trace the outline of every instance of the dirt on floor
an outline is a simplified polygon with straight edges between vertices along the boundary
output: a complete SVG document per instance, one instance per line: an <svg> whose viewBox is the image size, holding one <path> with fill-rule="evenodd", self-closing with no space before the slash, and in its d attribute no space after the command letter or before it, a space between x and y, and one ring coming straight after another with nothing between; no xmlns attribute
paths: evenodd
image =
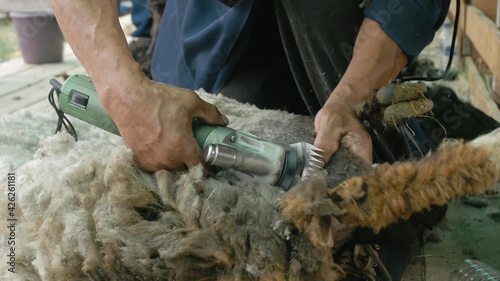
<svg viewBox="0 0 500 281"><path fill-rule="evenodd" d="M449 204L445 218L436 226L426 232L423 247L415 244L415 254L412 262L405 275L405 280L432 281L441 281L448 280L451 273L464 265L467 259L473 259L481 261L492 267L497 271L500 269L500 229L500 183L490 189L488 193L472 197L464 197Z"/></svg>

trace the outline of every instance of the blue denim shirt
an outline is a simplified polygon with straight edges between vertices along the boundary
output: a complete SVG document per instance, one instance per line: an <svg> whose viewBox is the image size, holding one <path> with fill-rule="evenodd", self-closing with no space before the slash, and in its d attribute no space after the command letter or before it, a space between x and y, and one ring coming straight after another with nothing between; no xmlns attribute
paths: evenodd
<svg viewBox="0 0 500 281"><path fill-rule="evenodd" d="M240 38L250 35L242 32L252 9L254 0L225 1L213 0L169 0L165 9L154 53L151 72L154 80L181 87L193 89L203 88L208 92L219 92L231 76L240 54L232 48ZM401 47L411 61L432 41L435 34L446 18L450 0L371 0L364 9L365 16L377 21L385 32ZM234 6L226 3L237 2Z"/></svg>
<svg viewBox="0 0 500 281"><path fill-rule="evenodd" d="M364 10L364 15L378 22L382 29L395 41L408 57L409 62L413 61L427 45L431 43L434 37L435 33L443 23L446 18L450 3L450 0L372 0Z"/></svg>

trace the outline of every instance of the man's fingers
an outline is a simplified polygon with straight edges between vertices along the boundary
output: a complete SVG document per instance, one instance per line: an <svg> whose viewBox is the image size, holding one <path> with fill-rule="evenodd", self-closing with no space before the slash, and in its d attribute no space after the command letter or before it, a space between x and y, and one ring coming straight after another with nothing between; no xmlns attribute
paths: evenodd
<svg viewBox="0 0 500 281"><path fill-rule="evenodd" d="M373 154L371 149L365 149L371 147L371 145L367 145L369 146L353 147L353 149L351 151L356 155L365 161L366 163L371 164L373 160Z"/></svg>
<svg viewBox="0 0 500 281"><path fill-rule="evenodd" d="M135 161L141 169L147 172L155 172L163 169L171 171L179 171L196 166L198 164L203 161L203 153L201 148L193 137L187 137L181 142L183 143L171 144L177 142L171 142L166 146L158 146L154 149L145 153L134 152L134 159Z"/></svg>
<svg viewBox="0 0 500 281"><path fill-rule="evenodd" d="M316 137L314 142L313 144L318 147L324 150L324 152L319 154L323 156L325 163L328 163L333 155L338 150L341 136L337 133L338 134L327 134L322 131L320 131Z"/></svg>
<svg viewBox="0 0 500 281"><path fill-rule="evenodd" d="M360 134L351 136L352 135L347 135L342 139L341 144L347 148L353 153L362 159L366 162L370 164L373 160L373 154L371 138L368 133L360 132L358 133Z"/></svg>
<svg viewBox="0 0 500 281"><path fill-rule="evenodd" d="M339 146L343 146L368 163L372 163L373 156L371 138L369 134L362 129L357 129L359 130L344 132L337 130L330 132L321 129L314 142L314 145L326 151L322 154L327 164L331 159L331 158L338 150Z"/></svg>
<svg viewBox="0 0 500 281"><path fill-rule="evenodd" d="M227 117L219 111L217 107L214 105L206 102L200 99L201 101L199 105L199 110L196 111L197 116L194 116L200 118L204 122L209 124L228 125L229 121Z"/></svg>
<svg viewBox="0 0 500 281"><path fill-rule="evenodd" d="M203 162L203 152L197 142L193 139L193 142L188 145L190 146L187 146L186 157L184 161L184 162L187 167L187 168L191 168L195 166L201 162Z"/></svg>

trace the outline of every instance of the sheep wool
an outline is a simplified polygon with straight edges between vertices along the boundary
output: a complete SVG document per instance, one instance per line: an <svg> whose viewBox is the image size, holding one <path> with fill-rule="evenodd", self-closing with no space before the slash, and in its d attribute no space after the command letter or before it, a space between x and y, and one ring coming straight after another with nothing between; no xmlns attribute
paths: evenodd
<svg viewBox="0 0 500 281"><path fill-rule="evenodd" d="M3 254L0 260L1 268L9 280L272 280L340 280L345 272L335 262L332 255L349 237L356 226L365 226L378 230L397 220L426 209L432 204L444 204L461 194L481 192L499 180L500 170L500 129L467 144L461 141L447 141L424 159L372 167L342 148L323 170L285 192L276 187L260 183L238 181L223 171L207 177L200 165L183 172L160 171L153 174L143 172L135 165L131 151L121 144L95 137L98 129L89 129L89 125L79 123L74 126L88 135L76 143L66 132L42 137L35 152L26 150L23 163L12 161L8 168L16 173L16 217L15 274L8 273L9 257ZM230 127L249 132L267 140L288 143L314 140L313 118L272 110L264 110L220 96L210 95L200 89L199 96L215 105L230 118ZM39 128L53 128L53 119L27 116L45 124ZM0 243L6 246L10 233L6 227L0 229ZM0 199L1 206L8 206L6 193ZM5 222L10 214L0 211L0 219Z"/></svg>

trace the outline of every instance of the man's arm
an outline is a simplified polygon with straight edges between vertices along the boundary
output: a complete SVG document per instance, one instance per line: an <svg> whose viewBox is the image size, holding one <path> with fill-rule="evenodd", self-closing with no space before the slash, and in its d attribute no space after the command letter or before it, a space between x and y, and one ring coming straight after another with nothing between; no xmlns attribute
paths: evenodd
<svg viewBox="0 0 500 281"><path fill-rule="evenodd" d="M81 0L77 1L51 0L55 15L66 39L92 79L104 108L117 124L126 146L132 149L135 159L142 168L149 171L164 169L182 169L196 165L202 160L202 153L193 136L191 123L193 118L199 118L208 123L223 125L227 123L227 118L218 111L216 107L201 100L193 91L151 81L146 77L132 57L118 19L116 0Z"/></svg>
<svg viewBox="0 0 500 281"><path fill-rule="evenodd" d="M403 69L407 62L407 57L396 43L381 29L379 23L365 17L356 40L352 59L343 77L315 118L315 127L317 134L314 144L325 150L325 155L327 162L341 145L349 149L370 164L372 160L372 149L371 138L363 126L357 119L354 112L357 106L363 101L370 100L375 90L387 85Z"/></svg>
<svg viewBox="0 0 500 281"><path fill-rule="evenodd" d="M355 43L353 58L345 74L330 96L323 108L317 114L315 120L315 127L317 134L315 144L324 149L326 160L330 159L331 155L337 151L339 144L349 148L356 154L370 163L372 159L372 151L371 138L364 128L355 118L354 109L360 102L371 99L374 90L379 89L394 79L407 63L413 61L423 48L429 44L447 16L450 0L397 0L393 1L379 0L370 0L364 11L365 18Z"/></svg>

